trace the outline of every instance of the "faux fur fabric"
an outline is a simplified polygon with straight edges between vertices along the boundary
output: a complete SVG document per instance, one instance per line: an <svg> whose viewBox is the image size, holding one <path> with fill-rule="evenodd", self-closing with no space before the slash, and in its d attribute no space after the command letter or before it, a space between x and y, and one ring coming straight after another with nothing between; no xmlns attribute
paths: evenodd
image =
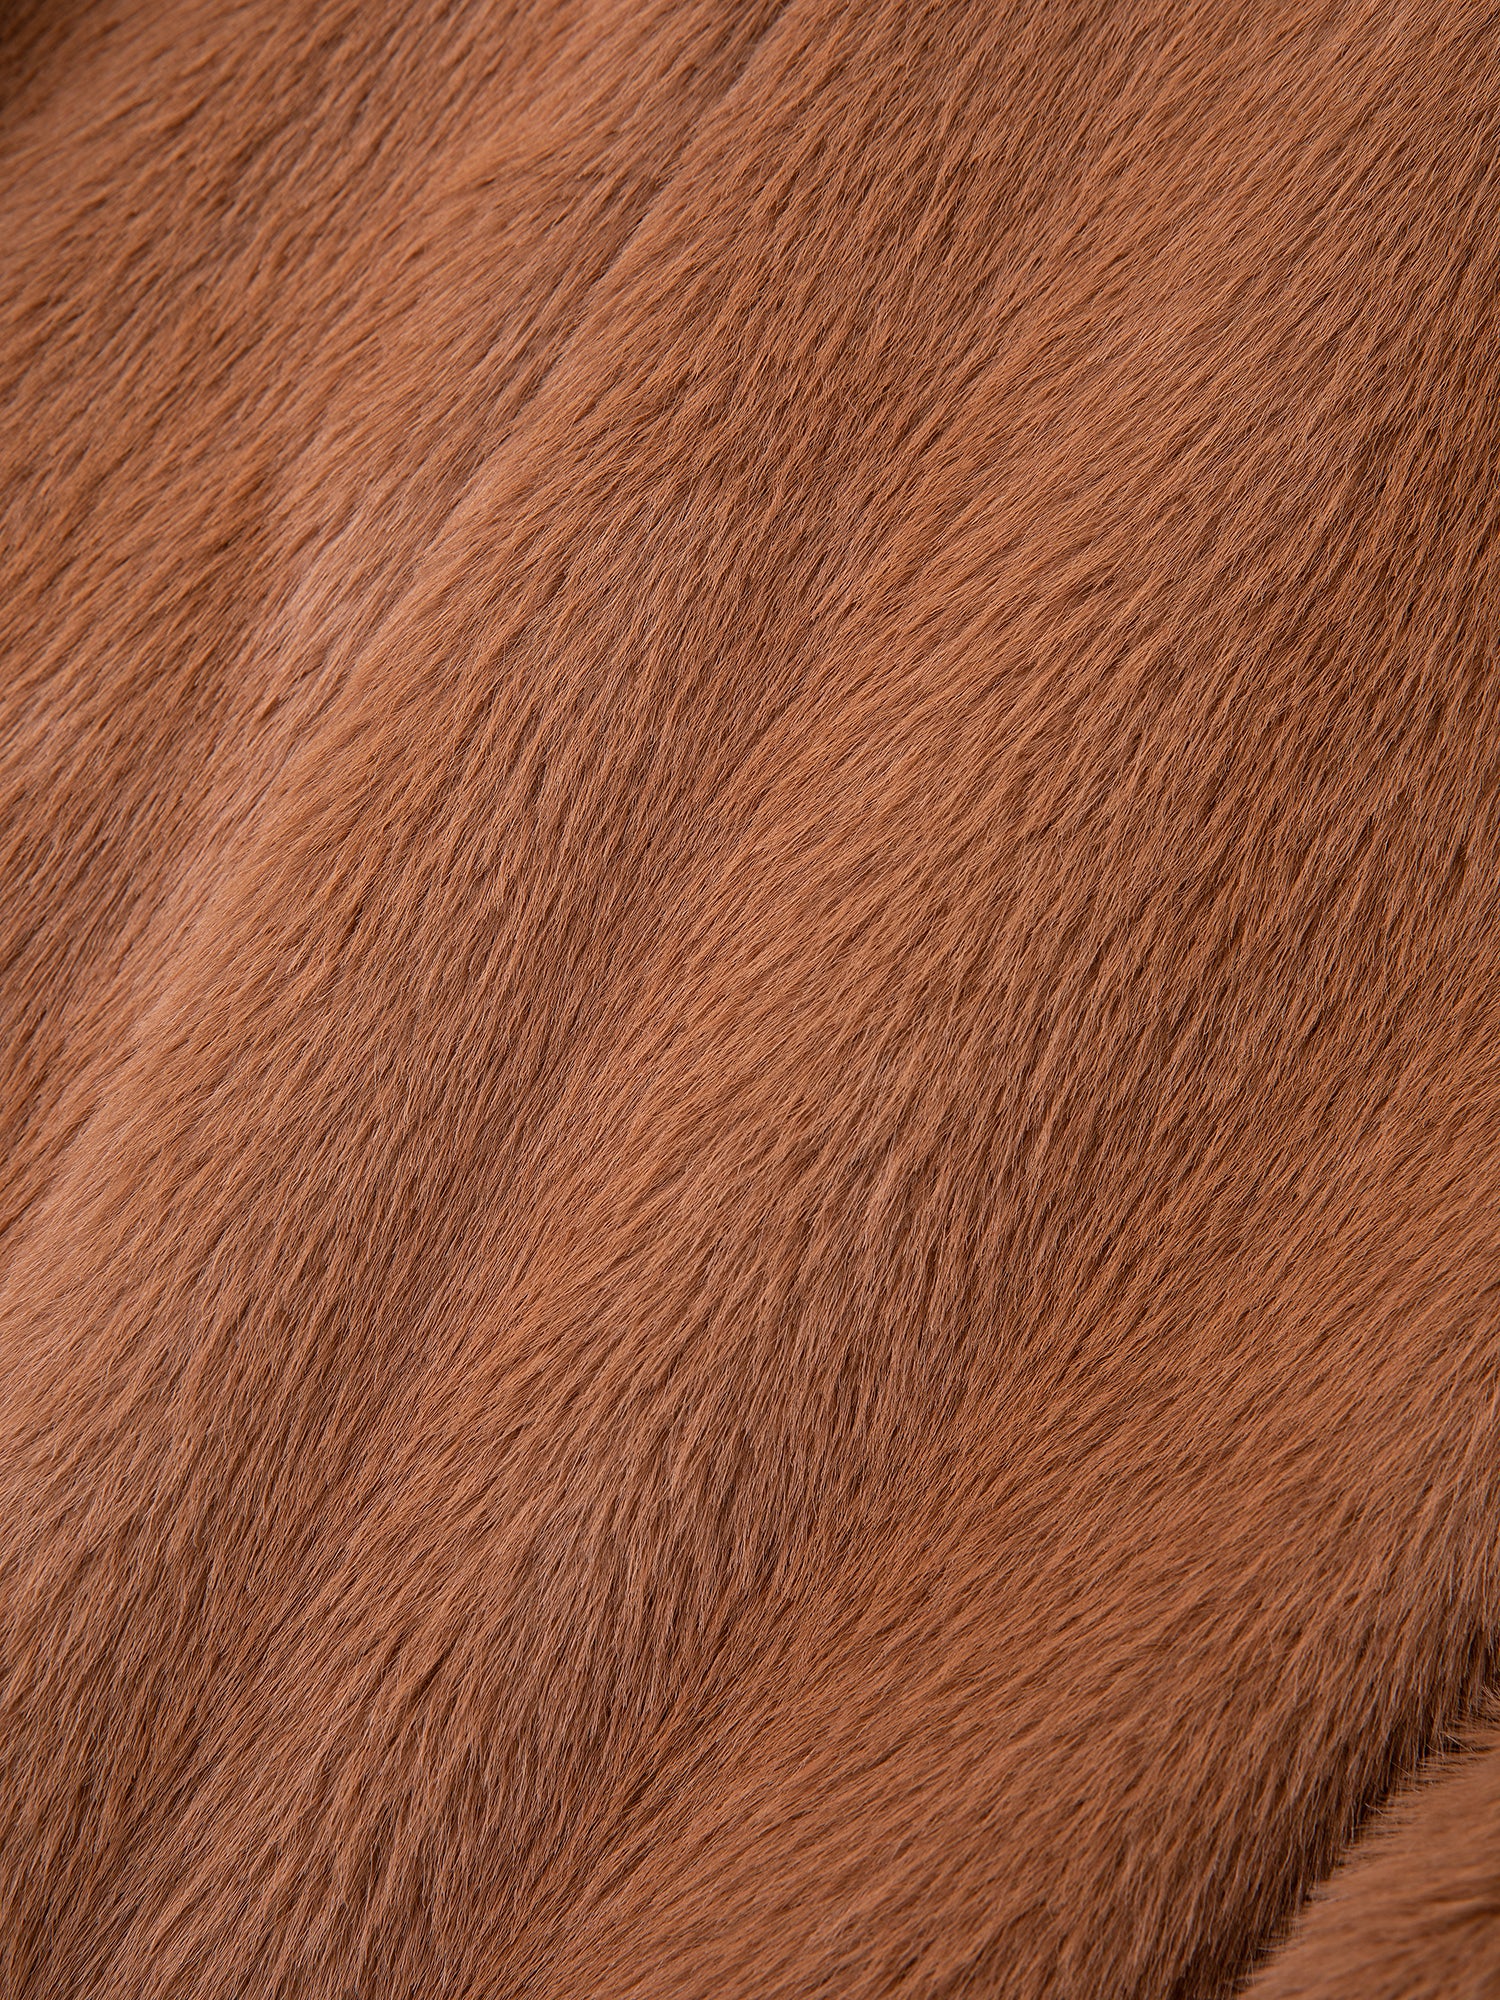
<svg viewBox="0 0 1500 2000"><path fill-rule="evenodd" d="M1500 18L1477 0L14 0L0 28L0 1993L8 2000L885 2000L1473 2000L1500 1992Z"/></svg>

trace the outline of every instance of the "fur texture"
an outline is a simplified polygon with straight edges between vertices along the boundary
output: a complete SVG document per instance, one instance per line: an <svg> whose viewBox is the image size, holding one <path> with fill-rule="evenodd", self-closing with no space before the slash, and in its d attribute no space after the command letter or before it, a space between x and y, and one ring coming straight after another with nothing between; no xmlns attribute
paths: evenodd
<svg viewBox="0 0 1500 2000"><path fill-rule="evenodd" d="M0 1991L19 2000L1183 1999L1475 1995L1500 1988L1500 1744L1443 1759L1491 1695L1500 1624L1500 17L1476 0L197 0L45 5L0 27L0 375L6 423L0 710ZM1436 1759L1345 1867L1364 1816Z"/></svg>

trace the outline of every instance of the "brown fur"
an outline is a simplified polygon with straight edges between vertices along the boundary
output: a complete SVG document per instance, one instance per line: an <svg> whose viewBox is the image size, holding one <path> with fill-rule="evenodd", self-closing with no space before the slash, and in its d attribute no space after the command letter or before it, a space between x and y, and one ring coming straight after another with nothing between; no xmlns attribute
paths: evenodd
<svg viewBox="0 0 1500 2000"><path fill-rule="evenodd" d="M0 30L0 374L7 417L0 708L0 1991L19 2000L688 2000L688 1996L1226 1996L1250 1971L1258 2000L1487 1993L1500 1986L1500 1740L1443 1759L1492 1694L1500 1602L1500 16L1473 0L924 0L304 0L19 7Z"/></svg>

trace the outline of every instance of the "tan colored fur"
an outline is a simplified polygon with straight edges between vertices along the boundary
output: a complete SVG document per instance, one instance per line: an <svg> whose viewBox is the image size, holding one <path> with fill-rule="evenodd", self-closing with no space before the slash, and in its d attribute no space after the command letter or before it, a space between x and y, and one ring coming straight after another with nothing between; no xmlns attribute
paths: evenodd
<svg viewBox="0 0 1500 2000"><path fill-rule="evenodd" d="M1500 1610L1500 16L1471 0L952 0L545 0L199 0L46 6L0 16L0 391L6 416L0 632L0 1992L14 2000L1211 1999L1253 1973L1258 2000L1481 1994L1500 1986L1496 1738L1442 1761L1492 1694ZM1393 1792L1369 1854L1339 1858Z"/></svg>

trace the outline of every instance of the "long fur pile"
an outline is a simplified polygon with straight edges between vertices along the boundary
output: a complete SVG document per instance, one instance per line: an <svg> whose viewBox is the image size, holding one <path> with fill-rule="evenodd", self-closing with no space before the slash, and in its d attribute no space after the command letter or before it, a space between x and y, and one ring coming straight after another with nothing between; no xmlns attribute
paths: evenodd
<svg viewBox="0 0 1500 2000"><path fill-rule="evenodd" d="M1458 2000L1500 1990L1500 1740L1487 1723L1500 1620L1500 15L1470 0L34 0L0 15L0 630L0 1992L9 2000L1223 2000Z"/></svg>

